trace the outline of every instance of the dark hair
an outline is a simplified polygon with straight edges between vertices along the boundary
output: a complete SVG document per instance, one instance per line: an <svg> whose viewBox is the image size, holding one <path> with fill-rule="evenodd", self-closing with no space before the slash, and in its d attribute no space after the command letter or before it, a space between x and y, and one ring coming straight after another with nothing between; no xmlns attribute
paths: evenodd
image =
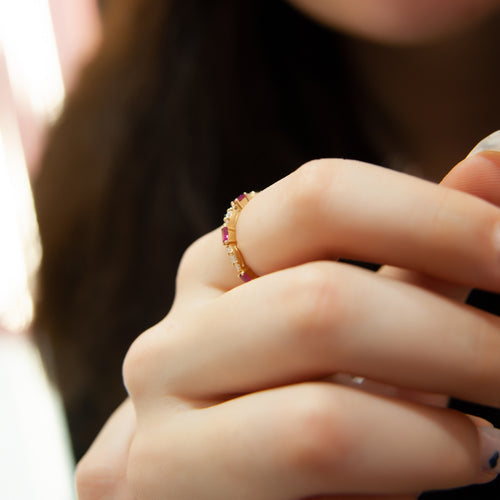
<svg viewBox="0 0 500 500"><path fill-rule="evenodd" d="M373 148L363 134L363 126L356 113L359 91L354 102L352 88L361 89L345 66L338 36L303 17L281 0L179 0L135 1L111 6L104 20L104 40L94 60L86 67L76 90L68 98L62 116L51 132L39 175L34 187L36 207L44 253L40 273L35 330L41 344L47 348L65 401L76 457L81 456L110 412L125 397L119 370L127 348L137 335L161 319L168 311L173 298L176 267L183 250L195 238L218 225L229 200L244 190L263 188L313 158L331 156L376 160Z"/></svg>

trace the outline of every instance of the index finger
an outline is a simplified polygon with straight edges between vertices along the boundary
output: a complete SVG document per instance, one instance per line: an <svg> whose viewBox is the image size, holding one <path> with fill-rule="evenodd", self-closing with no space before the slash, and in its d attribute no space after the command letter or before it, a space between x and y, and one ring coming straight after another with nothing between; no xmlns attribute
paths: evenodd
<svg viewBox="0 0 500 500"><path fill-rule="evenodd" d="M447 281L470 287L478 287L500 291L500 210L491 204L465 193L380 167L349 160L330 159L311 162L257 195L242 211L237 226L238 245L247 263L257 275L262 275L311 261L341 257L408 268ZM183 259L179 275L179 290L202 286L225 292L240 283L220 241L220 234L216 230L194 244Z"/></svg>

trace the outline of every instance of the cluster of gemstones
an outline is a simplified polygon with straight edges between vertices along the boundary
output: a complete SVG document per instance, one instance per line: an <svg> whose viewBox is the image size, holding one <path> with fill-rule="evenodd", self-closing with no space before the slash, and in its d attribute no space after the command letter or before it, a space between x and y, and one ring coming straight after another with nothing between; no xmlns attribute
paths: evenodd
<svg viewBox="0 0 500 500"><path fill-rule="evenodd" d="M231 205L225 214L223 226L221 230L222 234L222 241L229 257L240 278L243 282L247 282L257 277L253 271L246 265L242 255L237 246L236 237L236 224L242 210L251 199L256 195L254 191L249 193L243 193L230 203Z"/></svg>

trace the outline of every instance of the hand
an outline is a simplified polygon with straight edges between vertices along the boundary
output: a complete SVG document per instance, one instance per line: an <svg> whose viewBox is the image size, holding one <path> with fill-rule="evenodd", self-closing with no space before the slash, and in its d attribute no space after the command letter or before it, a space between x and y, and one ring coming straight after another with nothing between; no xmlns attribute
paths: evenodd
<svg viewBox="0 0 500 500"><path fill-rule="evenodd" d="M129 449L135 428L135 414L131 400L127 399L113 414L109 419L82 460L79 462L76 473L76 481L79 500L135 500L127 479L127 465Z"/></svg>
<svg viewBox="0 0 500 500"><path fill-rule="evenodd" d="M352 162L326 160L309 165L259 194L243 212L238 225L238 239L248 263L263 277L239 288L215 231L198 241L187 251L179 273L177 298L170 314L159 325L142 335L130 350L125 365L126 382L134 402L138 421L128 462L129 479L138 498L197 499L223 498L294 499L321 494L349 494L412 495L424 489L452 487L491 479L491 475L480 472L479 433L470 419L456 412L371 394L319 380L337 370L416 390L438 392L498 406L497 386L500 370L494 361L500 350L497 319L429 291L385 276L391 269L376 274L322 259L339 255L410 268L412 280L423 273L436 283L449 282L465 287L500 288L498 252L494 247L493 229L500 219L500 210L476 198L403 175ZM90 451L80 468L80 486L85 483L104 446ZM486 157L475 157L476 165Z"/></svg>

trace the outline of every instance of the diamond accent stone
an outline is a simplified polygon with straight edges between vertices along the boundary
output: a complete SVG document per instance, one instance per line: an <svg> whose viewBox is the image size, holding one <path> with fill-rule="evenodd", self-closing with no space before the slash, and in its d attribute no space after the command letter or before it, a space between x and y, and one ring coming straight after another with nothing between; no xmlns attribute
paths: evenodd
<svg viewBox="0 0 500 500"><path fill-rule="evenodd" d="M250 281L256 277L252 271L247 267L236 245L236 226L240 213L249 201L254 197L256 193L252 191L251 193L243 193L233 200L230 206L227 210L224 217L224 223L221 229L222 235L222 241L233 266L236 270L241 280L245 282Z"/></svg>
<svg viewBox="0 0 500 500"><path fill-rule="evenodd" d="M351 381L355 384L360 385L365 382L365 378L360 376L351 376Z"/></svg>

